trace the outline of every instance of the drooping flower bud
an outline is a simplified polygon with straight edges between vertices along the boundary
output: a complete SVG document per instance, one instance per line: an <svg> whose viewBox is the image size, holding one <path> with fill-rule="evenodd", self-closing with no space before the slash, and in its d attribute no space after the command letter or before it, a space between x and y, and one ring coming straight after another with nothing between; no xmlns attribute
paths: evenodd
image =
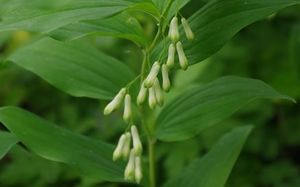
<svg viewBox="0 0 300 187"><path fill-rule="evenodd" d="M182 18L181 21L182 24L187 38L189 40L193 40L194 38L194 34L188 22L185 18Z"/></svg>
<svg viewBox="0 0 300 187"><path fill-rule="evenodd" d="M133 181L135 177L135 154L133 148L130 152L129 160L125 169L124 176L125 180Z"/></svg>
<svg viewBox="0 0 300 187"><path fill-rule="evenodd" d="M158 78L157 77L154 83L154 84L153 88L154 86L156 100L159 106L162 106L164 103L164 96L162 91L160 85Z"/></svg>
<svg viewBox="0 0 300 187"><path fill-rule="evenodd" d="M168 58L166 63L169 68L172 68L174 65L175 59L175 55L176 49L174 44L173 43L169 45L168 54Z"/></svg>
<svg viewBox="0 0 300 187"><path fill-rule="evenodd" d="M129 123L132 116L131 96L128 94L126 94L124 102L124 109L123 120L127 123Z"/></svg>
<svg viewBox="0 0 300 187"><path fill-rule="evenodd" d="M140 156L142 153L142 145L139 135L138 131L135 125L134 125L132 126L131 127L131 133L133 141L133 147L135 155L136 156Z"/></svg>
<svg viewBox="0 0 300 187"><path fill-rule="evenodd" d="M115 161L122 157L123 152L123 148L126 140L126 135L123 134L119 139L118 143L113 153L113 161Z"/></svg>
<svg viewBox="0 0 300 187"><path fill-rule="evenodd" d="M138 93L137 100L137 104L140 105L144 103L146 99L147 93L147 88L144 87L144 83L143 83L140 88L139 95Z"/></svg>
<svg viewBox="0 0 300 187"><path fill-rule="evenodd" d="M162 86L164 91L168 92L170 90L171 84L170 82L168 69L167 65L163 64L162 67L162 82L163 80Z"/></svg>
<svg viewBox="0 0 300 187"><path fill-rule="evenodd" d="M136 183L140 184L141 181L143 177L142 171L141 158L140 156L139 156L135 158L135 179Z"/></svg>
<svg viewBox="0 0 300 187"><path fill-rule="evenodd" d="M177 42L176 47L179 59L179 62L182 69L185 70L188 68L188 61L184 52L183 47L181 42L179 42L181 41Z"/></svg>
<svg viewBox="0 0 300 187"><path fill-rule="evenodd" d="M155 109L157 102L155 93L155 89L152 87L150 88L149 89L149 99L148 97L149 102L149 106L152 110Z"/></svg>
<svg viewBox="0 0 300 187"><path fill-rule="evenodd" d="M179 36L178 23L178 19L177 17L173 17L170 23L169 36L172 41L172 42L176 43L179 39L180 35Z"/></svg>
<svg viewBox="0 0 300 187"><path fill-rule="evenodd" d="M155 79L157 76L160 70L160 65L158 61L156 61L152 66L152 67L149 74L148 75L144 82L144 86L147 88L148 88L152 87L153 83L154 83Z"/></svg>
<svg viewBox="0 0 300 187"><path fill-rule="evenodd" d="M105 107L104 111L104 115L108 115L112 113L114 111L119 108L122 103L123 100L126 93L126 89L124 88L122 88L110 103Z"/></svg>
<svg viewBox="0 0 300 187"><path fill-rule="evenodd" d="M125 139L124 144L122 150L122 155L124 160L128 159L130 153L131 139L131 135L128 131L125 135Z"/></svg>

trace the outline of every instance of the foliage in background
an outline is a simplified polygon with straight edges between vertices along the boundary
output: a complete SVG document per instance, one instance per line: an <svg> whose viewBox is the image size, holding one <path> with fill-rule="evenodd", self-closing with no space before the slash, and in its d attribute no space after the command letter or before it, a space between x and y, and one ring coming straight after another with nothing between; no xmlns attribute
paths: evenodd
<svg viewBox="0 0 300 187"><path fill-rule="evenodd" d="M299 176L300 172L299 149L300 145L299 106L280 101L268 102L261 101L253 103L231 118L223 121L221 125L208 129L195 138L184 142L167 144L160 144L157 152L160 169L159 182L177 175L185 165L209 150L223 134L233 128L242 124L256 124L255 129L229 179L228 186L279 186L300 186ZM236 75L261 79L283 93L299 100L300 95L299 84L300 80L299 67L300 34L299 36L300 21L299 8L295 7L280 12L243 30L218 53L212 57L195 66L186 72L180 72L175 75L175 89L174 98L187 84L205 84L224 75ZM110 142L115 142L122 129L119 124L123 123L117 117L103 118L100 113L99 102L84 98L75 98L67 96L31 74L8 62L3 61L0 68L1 100L1 105L18 105L63 126L72 131ZM17 146L1 161L0 176L0 186L109 186L116 186L82 177L79 173L64 165L53 163L28 153L24 147ZM137 48L132 44L122 39L104 38L90 36L79 40L83 42L90 42L107 53L115 56L137 71L140 55L134 52ZM5 56L30 38L36 36L21 32L8 32L1 35L0 39L2 51L1 55ZM182 12L188 14L205 2L192 1ZM149 30L153 29L148 17L143 14L138 15ZM45 167L49 173L44 174ZM70 25L71 28L77 25Z"/></svg>

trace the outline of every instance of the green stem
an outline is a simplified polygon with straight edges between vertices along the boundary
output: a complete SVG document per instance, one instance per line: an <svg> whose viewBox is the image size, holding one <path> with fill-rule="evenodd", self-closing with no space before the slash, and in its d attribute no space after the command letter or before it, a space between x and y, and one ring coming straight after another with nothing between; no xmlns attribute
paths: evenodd
<svg viewBox="0 0 300 187"><path fill-rule="evenodd" d="M167 4L167 7L163 12L161 16L163 19L164 17L171 7L171 6L173 2L173 0L169 0Z"/></svg>
<svg viewBox="0 0 300 187"><path fill-rule="evenodd" d="M165 25L164 18L165 14L168 12L171 7L171 6L173 2L173 0L169 0L167 6L167 7L163 12L161 15L160 19L158 23L158 30L155 37L153 41L148 49L149 54L152 51L156 44L159 38L163 33L164 35L165 29L164 23Z"/></svg>
<svg viewBox="0 0 300 187"><path fill-rule="evenodd" d="M169 0L167 6L167 7L164 11L161 16L162 28L162 33L164 33L166 28L165 21L169 21L165 18L166 15L169 11L173 2L173 0Z"/></svg>
<svg viewBox="0 0 300 187"><path fill-rule="evenodd" d="M155 156L154 152L155 148L154 149L155 143L152 139L152 133L146 119L148 118L149 112L148 114L144 106L140 106L140 110L142 126L147 136L148 144L149 163L149 179L150 183L149 185L150 187L154 187L156 186L155 171ZM146 68L148 60L148 50L143 50L143 56L144 54L141 70L141 85L142 87L142 83L146 76Z"/></svg>
<svg viewBox="0 0 300 187"><path fill-rule="evenodd" d="M143 52L143 60L141 70L141 85L146 76L145 74L146 72L146 67L148 59L148 53L146 49L144 49Z"/></svg>
<svg viewBox="0 0 300 187"><path fill-rule="evenodd" d="M156 187L156 166L155 162L156 164L155 155L155 140L154 140L150 138L148 139L149 151L148 149L149 153L148 152L149 156L149 175L150 185L148 186L152 187Z"/></svg>
<svg viewBox="0 0 300 187"><path fill-rule="evenodd" d="M149 186L152 187L156 187L156 166L155 151L155 147L156 141L154 137L152 132L153 128L151 128L148 124L146 119L148 116L144 107L140 107L140 108L142 120L142 125L147 136L148 142L148 146L149 166L149 179L150 183ZM164 30L163 26L164 22L164 17L165 15L169 10L172 4L173 0L169 0L168 3L167 7L162 14L159 21L158 25L158 29L156 34L152 42L149 47L143 50L143 53L144 57L141 69L141 83L142 85L142 81L145 79L146 67L146 66L149 61L149 55L152 51L157 43L162 34L164 34Z"/></svg>
<svg viewBox="0 0 300 187"><path fill-rule="evenodd" d="M155 145L156 141L153 137L153 134L151 128L147 122L147 118L145 109L142 105L140 109L141 110L142 124L143 129L146 134L148 143L148 149L149 167L149 187L156 187L156 171L155 166L156 162L155 157ZM149 113L148 114L149 116Z"/></svg>
<svg viewBox="0 0 300 187"><path fill-rule="evenodd" d="M148 50L150 52L155 46L162 32L160 31L162 31L161 26L158 26L158 30L155 37Z"/></svg>

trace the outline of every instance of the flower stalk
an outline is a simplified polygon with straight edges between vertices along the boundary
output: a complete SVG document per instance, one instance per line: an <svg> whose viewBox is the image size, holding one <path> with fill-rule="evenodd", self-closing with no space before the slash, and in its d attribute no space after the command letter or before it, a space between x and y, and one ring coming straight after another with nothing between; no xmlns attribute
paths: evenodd
<svg viewBox="0 0 300 187"><path fill-rule="evenodd" d="M107 115L120 108L124 101L123 119L127 125L127 129L124 134L122 134L113 153L113 160L115 161L121 158L128 161L124 173L125 180L134 181L139 184L141 183L143 177L142 168L142 157L143 147L138 130L133 121L132 99L129 91L132 84L140 77L141 79L140 87L136 102L140 111L140 116L143 118L148 118L151 114L151 110L154 110L158 106L163 106L164 102L165 92L169 92L171 88L170 73L174 67L178 67L174 63L177 62L176 56L178 56L179 67L184 70L188 69L189 64L182 42L180 41L180 37L178 21L178 17L174 16L170 23L168 37L170 40L166 62L160 57L154 62L149 71L147 66L151 64L149 59L152 50L155 46L157 42L164 32L165 28L163 25L164 16L162 16L158 25L158 31L151 45L143 50L144 58L141 69L141 74L134 80L124 88L122 88L109 104L104 108L104 115ZM149 126L147 119L141 119L148 141L149 165L149 173L150 187L156 187L155 176L155 140L152 132L154 128ZM188 40L193 40L195 36L187 20L183 16L180 20L186 36ZM149 108L145 108L144 103L148 99ZM170 8L173 1L169 0L168 3L168 10Z"/></svg>

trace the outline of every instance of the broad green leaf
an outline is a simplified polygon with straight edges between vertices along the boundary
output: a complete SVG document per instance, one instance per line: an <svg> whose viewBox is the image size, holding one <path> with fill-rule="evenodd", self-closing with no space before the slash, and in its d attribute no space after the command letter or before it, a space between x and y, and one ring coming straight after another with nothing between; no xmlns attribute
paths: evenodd
<svg viewBox="0 0 300 187"><path fill-rule="evenodd" d="M45 0L33 1L36 3L30 3L27 6L27 2L23 0L13 0L10 2L6 1L4 5L7 7L10 7L9 11L2 11L0 26L0 31L15 30L26 30L38 32L48 32L65 25L76 22L84 20L99 19L107 17L115 14L139 3L144 2L141 0L95 0L68 0L64 1L58 0Z"/></svg>
<svg viewBox="0 0 300 187"><path fill-rule="evenodd" d="M51 84L71 95L81 97L87 97L101 99L110 99L116 94L121 87L123 87L135 77L128 67L117 60L84 43L78 41L72 42L59 42L53 39L45 38L22 48L13 54L9 59L18 65L36 74L47 81Z"/></svg>
<svg viewBox="0 0 300 187"><path fill-rule="evenodd" d="M146 13L152 16L157 20L159 19L160 13L156 6L155 6L151 0L144 0L144 2L142 3L137 3L127 9L127 10L132 11L138 11Z"/></svg>
<svg viewBox="0 0 300 187"><path fill-rule="evenodd" d="M154 4L160 12L162 14L164 14L164 21L166 21L168 22L172 16L173 16L178 12L179 12L181 8L185 6L190 0L152 0ZM168 7L169 4L170 2L171 4L169 8ZM166 9L168 8L168 10Z"/></svg>
<svg viewBox="0 0 300 187"><path fill-rule="evenodd" d="M165 32L165 30L168 26L173 16L180 11L180 9L184 7L189 1L190 3L190 0L171 0L172 2L172 3L169 9L167 11L166 8L166 4L170 2L170 0L163 0L165 1L165 5L161 6L163 7L163 9L162 13L164 13L164 21L165 21L163 25L163 29Z"/></svg>
<svg viewBox="0 0 300 187"><path fill-rule="evenodd" d="M152 0L155 6L156 6L160 13L160 18L162 18L163 24L161 25L163 33L167 29L170 22L173 16L177 14L180 10L182 8L189 2L191 1L189 0ZM159 44L154 53L155 53L155 58L158 58L156 57L160 56L160 52L162 51L166 53L166 46L165 42L167 42L167 40L165 40ZM151 59L155 61L158 59L153 59Z"/></svg>
<svg viewBox="0 0 300 187"><path fill-rule="evenodd" d="M228 0L214 0L210 1L190 18L189 19L190 25L195 35L194 41L190 42L186 38L182 28L181 29L181 37L180 37L190 64L198 63L214 54L224 46L235 34L248 25L254 22L267 17L272 14L282 9L292 5L300 4L300 0ZM160 56L162 50L163 54L167 54L167 47L168 40L164 40L156 48L153 53L152 58L153 61Z"/></svg>
<svg viewBox="0 0 300 187"><path fill-rule="evenodd" d="M172 3L168 13L169 15L173 15L178 11L191 0L152 0L154 4L161 13L164 13L166 10L168 4L171 3Z"/></svg>
<svg viewBox="0 0 300 187"><path fill-rule="evenodd" d="M278 99L282 98L283 99L294 100L286 96L280 94L272 88L263 82L258 80L242 78L232 76L228 76L217 80L205 86L199 86L192 89L181 95L180 95L163 108L156 120L157 128L157 136L160 140L167 141L178 141L187 139L193 137L203 130L220 122L231 115L249 102L262 98Z"/></svg>
<svg viewBox="0 0 300 187"><path fill-rule="evenodd" d="M38 9L42 9L47 10L45 9L55 8L55 6L63 5L66 1L55 1L35 0L26 1L26 4L24 0L0 0L0 5L1 3L0 10L0 17L4 17L2 16L7 15L11 12L21 7L24 9L24 8L28 9L31 8Z"/></svg>
<svg viewBox="0 0 300 187"><path fill-rule="evenodd" d="M220 187L224 186L233 167L244 144L251 131L251 126L246 126L244 127L240 127L233 130L221 138L204 157L201 158L194 161L188 166L177 176L168 181L164 187Z"/></svg>
<svg viewBox="0 0 300 187"><path fill-rule="evenodd" d="M216 52L239 31L246 26L256 21L264 18L279 10L292 5L300 4L300 0L229 0L213 0L197 12L189 19L191 27L195 33L195 41L190 43L184 41L187 55L191 63L198 63Z"/></svg>
<svg viewBox="0 0 300 187"><path fill-rule="evenodd" d="M148 42L146 37L143 32L143 30L139 23L135 18L124 14L120 14L113 17L107 18L109 19L95 20L83 21L71 24L60 28L50 33L50 36L56 39L61 40L72 40L80 38L88 35L92 35L109 36L118 37L126 39L131 40L143 46L145 46Z"/></svg>
<svg viewBox="0 0 300 187"><path fill-rule="evenodd" d="M50 160L63 163L78 169L86 176L109 181L122 181L123 166L112 161L113 146L112 146L101 141L91 139L71 132L61 128L31 113L16 107L2 107L0 110L0 122L4 124L25 146L35 153L44 158Z"/></svg>
<svg viewBox="0 0 300 187"><path fill-rule="evenodd" d="M165 14L167 20L170 20L176 13L180 11L181 7L182 8L192 0L173 0L173 2L169 10L166 14L166 16Z"/></svg>
<svg viewBox="0 0 300 187"><path fill-rule="evenodd" d="M13 146L18 142L18 139L13 135L7 132L0 131L0 159L2 159L11 148Z"/></svg>
<svg viewBox="0 0 300 187"><path fill-rule="evenodd" d="M166 4L171 0L152 0L152 1L157 8L161 13L165 10L166 6Z"/></svg>

